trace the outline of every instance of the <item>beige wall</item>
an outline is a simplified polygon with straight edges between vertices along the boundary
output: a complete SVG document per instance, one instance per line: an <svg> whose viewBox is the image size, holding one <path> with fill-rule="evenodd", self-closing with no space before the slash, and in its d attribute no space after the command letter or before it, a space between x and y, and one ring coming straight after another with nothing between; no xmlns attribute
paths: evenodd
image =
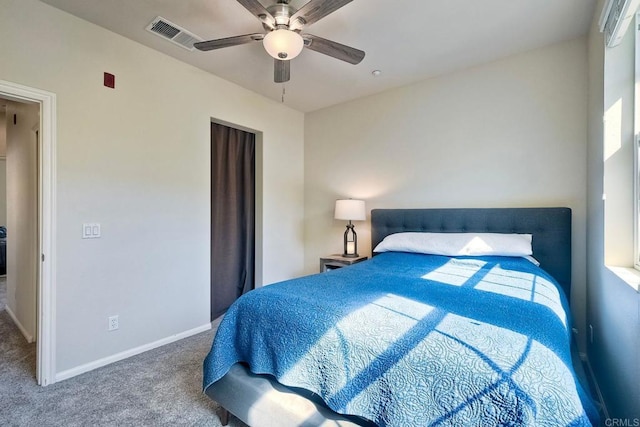
<svg viewBox="0 0 640 427"><path fill-rule="evenodd" d="M577 39L466 70L308 114L305 125L305 227L306 239L305 266L308 272L317 270L320 255L340 252L344 221L333 220L334 199L344 197L365 199L368 211L373 208L424 207L490 207L567 206L573 209L573 313L583 337L585 326L585 248L586 114L587 60L585 39ZM369 223L358 223L360 254L370 254Z"/></svg>
<svg viewBox="0 0 640 427"><path fill-rule="evenodd" d="M633 57L633 31L629 31L621 45L612 49L605 49L603 37L594 21L589 35L588 166L587 194L588 198L587 255L588 303L587 322L593 326L593 343L589 343L588 355L611 418L636 420L640 415L640 365L637 360L640 353L640 294L609 269L607 265L631 266L633 255L632 191L633 185L632 167L634 62ZM604 1L600 0L596 11L602 10ZM603 126L603 118L608 120ZM607 198L603 203L604 192Z"/></svg>
<svg viewBox="0 0 640 427"><path fill-rule="evenodd" d="M34 0L0 0L0 79L49 91L57 94L57 153L56 248L57 252L56 293L56 372L71 375L103 359L206 326L209 321L210 118L256 130L262 137L261 193L263 233L257 238L263 257L259 273L264 284L299 275L303 269L303 114ZM81 225L88 221L102 224L102 239L81 240ZM103 71L116 75L116 90L102 87ZM120 330L107 332L107 317L118 314Z"/></svg>
<svg viewBox="0 0 640 427"><path fill-rule="evenodd" d="M39 106L35 104L25 104L14 102L7 102L7 115L12 118L16 114L16 124L11 119L7 124L7 160L6 167L7 233L7 306L19 327L29 342L36 341L36 315L37 255L37 201L37 143L35 129L39 129Z"/></svg>
<svg viewBox="0 0 640 427"><path fill-rule="evenodd" d="M0 157L6 156L6 102L0 98Z"/></svg>
<svg viewBox="0 0 640 427"><path fill-rule="evenodd" d="M6 158L0 158L0 225L7 226L7 207L6 200L7 202L6 183Z"/></svg>

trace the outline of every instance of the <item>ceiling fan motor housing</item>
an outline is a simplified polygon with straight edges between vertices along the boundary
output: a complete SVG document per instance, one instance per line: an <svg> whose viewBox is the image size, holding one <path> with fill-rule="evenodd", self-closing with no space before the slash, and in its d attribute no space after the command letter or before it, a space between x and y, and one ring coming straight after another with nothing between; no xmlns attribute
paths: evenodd
<svg viewBox="0 0 640 427"><path fill-rule="evenodd" d="M278 28L284 27L288 29L290 22L290 18L297 10L293 8L293 7L286 3L277 3L273 5L268 7L267 10L275 19L275 27ZM265 29L270 30L264 23L263 25Z"/></svg>

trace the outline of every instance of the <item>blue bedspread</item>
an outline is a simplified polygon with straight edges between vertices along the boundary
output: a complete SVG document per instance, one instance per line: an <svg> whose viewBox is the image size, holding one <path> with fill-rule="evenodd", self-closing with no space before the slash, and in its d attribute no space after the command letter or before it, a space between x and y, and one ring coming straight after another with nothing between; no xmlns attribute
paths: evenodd
<svg viewBox="0 0 640 427"><path fill-rule="evenodd" d="M252 372L271 374L285 385L307 389L316 393L336 412L361 416L381 426L587 426L597 419L591 402L575 377L570 355L570 330L566 299L550 276L527 260L507 257L454 258L389 252L350 267L271 285L248 293L231 306L220 325L211 351L204 362L204 389L221 378L235 362L246 362Z"/></svg>

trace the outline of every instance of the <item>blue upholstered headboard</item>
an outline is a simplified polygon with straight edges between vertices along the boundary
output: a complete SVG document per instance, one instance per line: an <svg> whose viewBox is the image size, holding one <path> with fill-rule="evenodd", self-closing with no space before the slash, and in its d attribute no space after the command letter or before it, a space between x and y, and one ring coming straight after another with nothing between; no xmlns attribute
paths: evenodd
<svg viewBox="0 0 640 427"><path fill-rule="evenodd" d="M540 262L540 266L557 280L569 298L571 286L571 210L567 208L447 208L443 209L373 209L371 213L372 249L389 234L412 231L417 232L480 232L503 233L524 233L533 235L532 244L533 256Z"/></svg>

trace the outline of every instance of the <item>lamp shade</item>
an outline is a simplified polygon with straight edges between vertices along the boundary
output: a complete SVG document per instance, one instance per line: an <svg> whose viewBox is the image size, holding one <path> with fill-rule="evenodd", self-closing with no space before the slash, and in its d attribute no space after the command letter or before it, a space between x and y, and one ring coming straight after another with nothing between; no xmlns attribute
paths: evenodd
<svg viewBox="0 0 640 427"><path fill-rule="evenodd" d="M363 200L345 199L336 200L335 209L335 219L348 220L366 220L365 203Z"/></svg>
<svg viewBox="0 0 640 427"><path fill-rule="evenodd" d="M274 58L280 60L289 60L294 58L299 55L303 48L304 42L302 36L296 32L285 29L278 29L266 34L263 40L263 45L266 51Z"/></svg>

